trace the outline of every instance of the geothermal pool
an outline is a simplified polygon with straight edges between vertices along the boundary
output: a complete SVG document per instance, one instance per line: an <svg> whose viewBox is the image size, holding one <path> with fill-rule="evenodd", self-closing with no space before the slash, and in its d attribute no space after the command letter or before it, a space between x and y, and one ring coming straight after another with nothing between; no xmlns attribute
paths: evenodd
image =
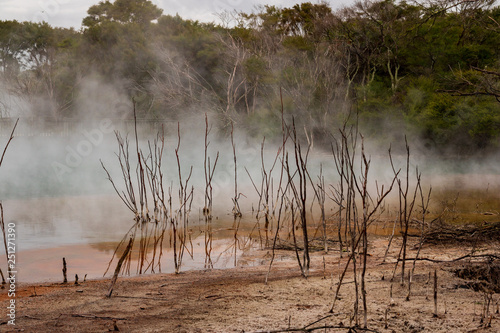
<svg viewBox="0 0 500 333"><path fill-rule="evenodd" d="M49 197L25 200L8 200L3 202L6 212L6 223L15 224L16 232L16 264L18 271L18 282L62 281L62 257L66 259L69 279L73 280L76 273L81 281L87 275L88 279L102 277L118 243L133 223L131 213L124 209L123 204L115 195L95 195L58 198ZM226 268L238 266L257 265L259 261L246 257L259 243L257 232L254 228L255 223L240 223L237 233L233 227L230 217L223 216L214 218L212 225L212 247L211 258L214 268ZM185 252L181 270L205 269L205 237L203 216L196 211L191 213L190 236L189 248L193 248L193 258ZM162 260L162 272L167 273L174 272L173 253L167 234ZM0 267L5 268L4 250L0 256ZM117 261L114 261L107 276L113 272ZM131 274L135 271L132 263ZM235 231L237 243L235 245Z"/></svg>
<svg viewBox="0 0 500 333"><path fill-rule="evenodd" d="M0 199L3 203L5 224L13 223L16 227L16 260L18 282L62 281L62 257L66 258L70 281L77 273L81 281L87 275L88 279L102 277L118 243L133 224L133 216L116 194L101 165L101 160L109 170L119 188L123 188L120 170L115 153L117 149L116 139L108 123L95 125L68 136L23 136L14 138L0 169ZM257 265L261 262L247 255L261 246L255 220L250 212L258 206L258 197L246 171L259 186L261 173L260 143L239 135L237 139L238 169L238 191L242 193L241 202L244 219L238 231L236 247L231 211L234 173L232 150L229 141L214 139L208 152L213 162L217 151L221 153L214 178L214 196L213 247L211 258L215 268L224 268L242 265ZM500 169L497 156L479 159L463 160L456 158L446 160L431 156L421 155L410 158L412 171L418 163L425 189L432 185L431 209L434 214L446 212L448 218L463 222L498 221L500 209ZM191 127L189 133L184 133L180 148L184 176L192 165L193 173L190 184L195 188L195 198L190 216L190 230L193 258L185 253L181 270L205 269L205 240L203 214L200 210L203 206L204 174L203 168L204 138L188 134L194 131ZM320 164L327 183L332 179L335 186L335 167L330 152L312 152L309 162L311 177L317 179ZM175 134L165 143L167 186L173 186L173 197L177 195L178 178L173 151L177 145ZM371 178L381 184L386 183L392 173L386 152L372 155ZM172 249L166 243L162 259L162 272L174 272ZM269 145L265 153L268 169L276 155L276 149ZM2 245L0 252L0 266L5 273L5 251ZM387 202L388 216L397 206L397 201ZM392 227L374 232L382 236L391 234ZM279 172L275 171L274 177L279 177ZM131 273L136 272L132 263Z"/></svg>
<svg viewBox="0 0 500 333"><path fill-rule="evenodd" d="M5 224L15 225L16 235L16 264L18 271L17 280L23 282L48 281L61 281L62 257L66 258L69 278L73 279L76 273L80 279L102 277L118 243L133 224L133 215L118 197L101 165L102 161L116 181L119 188L123 190L123 181L116 155L117 145L115 136L108 123L96 123L69 135L56 135L49 133L42 135L27 135L21 130L22 135L13 139L0 170L0 199L3 205ZM214 206L219 205L224 207L213 222L213 244L212 257L213 267L220 268L254 264L251 260L243 259L244 249L250 249L249 231L255 224L241 224L235 250L230 213L231 200L225 187L230 183L231 160L229 156L217 166L221 170L216 177L218 187L214 192ZM186 172L193 164L193 175L190 182L195 188L195 199L190 216L190 244L193 248L193 258L185 253L182 270L205 268L204 223L200 208L203 204L203 187L204 182L201 156L197 139L188 135L181 147L181 163ZM165 176L173 190L174 202L178 185L176 164L172 164L173 151L177 143L173 139L166 142ZM171 247L165 244L162 262L162 272L174 272ZM3 244L0 248L0 266L5 273L5 252ZM259 154L257 149L251 154L245 155L252 160ZM1 136L2 147L9 137ZM201 146L204 138L199 138ZM222 143L218 149L224 149ZM113 271L116 260L111 267Z"/></svg>

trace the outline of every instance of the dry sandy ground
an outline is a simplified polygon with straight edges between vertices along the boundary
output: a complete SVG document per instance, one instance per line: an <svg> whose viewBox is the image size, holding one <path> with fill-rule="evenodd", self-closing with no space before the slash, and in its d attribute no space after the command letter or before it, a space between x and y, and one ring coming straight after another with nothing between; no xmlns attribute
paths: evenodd
<svg viewBox="0 0 500 333"><path fill-rule="evenodd" d="M339 260L339 252L331 251L327 256L316 252L312 259L312 273L307 280L301 277L292 253L280 252L282 259L273 265L268 285L264 283L268 266L264 266L205 271L192 271L179 274L161 274L136 278L119 278L112 298L104 298L110 280L88 281L79 285L67 284L18 285L16 326L6 324L5 317L8 298L5 289L0 292L1 318L0 332L107 332L111 331L130 332L241 332L296 331L347 332L355 323L350 320L353 311L354 291L353 275L350 268L333 312L330 311L340 271L344 268L345 258ZM381 264L388 239L375 239L371 244L367 278L368 302L368 330L376 332L500 332L500 315L496 313L498 297L494 294L490 312L491 327L481 323L481 313L485 299L484 294L463 287L464 281L454 276L452 271L458 264L438 264L425 261L417 262L410 301L406 301L407 287L393 282L393 299L390 298L391 280L398 244L393 246L386 264ZM421 252L422 257L447 260L464 254L470 249L446 246L428 246ZM433 280L429 281L429 273L436 269L438 276L438 316L434 317ZM266 258L267 251L256 254ZM384 327L386 309L388 328ZM362 332L359 327L351 332Z"/></svg>

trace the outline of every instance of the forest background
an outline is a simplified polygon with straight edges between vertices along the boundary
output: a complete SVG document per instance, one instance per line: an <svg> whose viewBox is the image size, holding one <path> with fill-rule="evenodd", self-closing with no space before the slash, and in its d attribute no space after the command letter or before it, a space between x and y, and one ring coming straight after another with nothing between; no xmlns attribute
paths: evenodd
<svg viewBox="0 0 500 333"><path fill-rule="evenodd" d="M297 128L316 146L327 146L332 132L346 121L358 121L361 131L385 146L408 135L422 142L422 150L466 156L498 149L500 129L500 8L491 0L435 0L420 2L386 0L376 1L364 0L334 12L327 2L306 2L289 8L262 6L249 13L235 11L219 13L219 23L205 23L164 14L149 0L117 0L101 2L89 8L80 30L55 27L43 22L0 21L0 118L33 117L41 121L76 120L98 118L123 119L132 117L132 100L136 103L138 118L156 121L176 121L185 116L208 113L216 116L219 133L228 133L233 122L253 136L281 137L281 104L286 118L294 116ZM109 99L122 101L110 106L82 107L84 100L94 99L90 87L109 93Z"/></svg>

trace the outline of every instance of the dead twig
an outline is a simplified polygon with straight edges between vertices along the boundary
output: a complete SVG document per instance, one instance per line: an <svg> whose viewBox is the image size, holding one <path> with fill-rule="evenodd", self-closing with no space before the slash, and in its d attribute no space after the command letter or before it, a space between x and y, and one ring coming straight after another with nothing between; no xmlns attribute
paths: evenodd
<svg viewBox="0 0 500 333"><path fill-rule="evenodd" d="M360 326L354 326L332 325L327 325L309 328L310 324L302 328L293 328L273 330L263 330L251 332L249 333L270 333L293 332L312 332L317 330L336 329L344 329L348 332L356 332L360 331L369 332L379 332L379 331L371 329L359 327Z"/></svg>
<svg viewBox="0 0 500 333"><path fill-rule="evenodd" d="M96 319L115 320L127 320L127 318L121 318L105 316L99 316L88 314L69 314L70 316L75 317L81 318Z"/></svg>
<svg viewBox="0 0 500 333"><path fill-rule="evenodd" d="M67 277L67 266L65 258L63 256L63 266L62 270L64 279L63 282L63 283L67 283L68 282Z"/></svg>
<svg viewBox="0 0 500 333"><path fill-rule="evenodd" d="M433 317L438 317L437 297L437 293L438 287L437 288L438 281L437 274L437 270L434 270L434 290L433 288L434 296L434 310Z"/></svg>
<svg viewBox="0 0 500 333"><path fill-rule="evenodd" d="M113 297L115 298L119 298L132 299L144 299L148 300L163 301L170 301L170 300L166 298L150 297L132 296L121 295L117 295Z"/></svg>
<svg viewBox="0 0 500 333"><path fill-rule="evenodd" d="M7 245L8 241L6 235L4 219L3 208L1 201L0 203L0 228L2 232L5 251L6 260L7 264L9 261L8 254L9 256L8 247ZM14 133L16 128L19 121L19 117L16 121L9 138L5 146L0 159L0 166L1 166L7 150L11 142L14 137ZM2 284L6 284L5 276L4 276L3 272L0 267L0 273L2 280ZM9 268L7 268L7 272L9 272Z"/></svg>
<svg viewBox="0 0 500 333"><path fill-rule="evenodd" d="M115 283L121 270L121 267L126 258L131 250L133 245L134 239L131 237L127 246L125 250L119 260L115 269L115 270L111 283L110 287L106 296L109 298L111 297Z"/></svg>
<svg viewBox="0 0 500 333"><path fill-rule="evenodd" d="M487 258L490 260L500 260L500 256L498 256L494 254L484 254L476 255L468 254L454 259L448 260L442 260L427 258L407 258L405 259L399 258L398 261L404 261L402 260L410 261L414 260L415 261L427 261L435 263L451 263L470 258Z"/></svg>
<svg viewBox="0 0 500 333"><path fill-rule="evenodd" d="M40 318L34 317L28 315L24 315L23 318L25 318L35 320L42 320Z"/></svg>
<svg viewBox="0 0 500 333"><path fill-rule="evenodd" d="M0 159L0 167L2 164L3 160L6 153L7 149L9 146L14 137L14 133L16 128L19 121L19 117L16 121L12 130L9 138L6 145L5 146L2 155Z"/></svg>

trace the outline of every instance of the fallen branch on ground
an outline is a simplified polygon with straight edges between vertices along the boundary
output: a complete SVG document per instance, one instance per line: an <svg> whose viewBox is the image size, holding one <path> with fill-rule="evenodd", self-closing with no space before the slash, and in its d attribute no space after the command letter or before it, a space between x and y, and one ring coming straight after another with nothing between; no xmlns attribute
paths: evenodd
<svg viewBox="0 0 500 333"><path fill-rule="evenodd" d="M448 243L460 243L467 242L467 243L480 241L493 240L497 239L500 235L500 222L492 222L479 225L466 225L462 226L440 225L432 230L431 230L425 234L426 242L427 244Z"/></svg>
<svg viewBox="0 0 500 333"><path fill-rule="evenodd" d="M272 333L295 332L312 332L317 330L336 329L344 329L348 331L349 332L362 332L360 331L369 332L378 332L378 331L366 328L364 328L357 326L330 325L327 325L310 328L307 328L309 325L302 328L292 328L277 330L264 330L252 332L250 333Z"/></svg>
<svg viewBox="0 0 500 333"><path fill-rule="evenodd" d="M39 318L33 317L28 315L24 315L23 317L29 319L38 320L42 320Z"/></svg>
<svg viewBox="0 0 500 333"><path fill-rule="evenodd" d="M69 314L73 317L78 317L92 319L96 319L115 320L127 320L127 318L120 318L104 316L99 316L87 314Z"/></svg>
<svg viewBox="0 0 500 333"><path fill-rule="evenodd" d="M136 299L145 299L150 300L165 301L169 301L167 298L151 297L132 296L119 295L115 295L114 298L119 298Z"/></svg>
<svg viewBox="0 0 500 333"><path fill-rule="evenodd" d="M357 326L332 325L326 325L314 327L310 327L320 322L329 318L343 313L337 313L335 314L330 314L323 317L301 328L291 328L279 330L272 330L256 331L251 333L270 333L293 332L312 332L316 330L337 329L345 329L349 332L365 331L366 332L378 332L378 331L370 329Z"/></svg>
<svg viewBox="0 0 500 333"><path fill-rule="evenodd" d="M421 261L428 261L436 263L456 262L464 259L473 258L488 258L491 260L500 260L500 256L499 256L492 254L488 254L474 255L469 254L450 260L440 260L428 258L406 258L406 261L410 261L414 260ZM399 258L398 261L403 261L403 259Z"/></svg>

